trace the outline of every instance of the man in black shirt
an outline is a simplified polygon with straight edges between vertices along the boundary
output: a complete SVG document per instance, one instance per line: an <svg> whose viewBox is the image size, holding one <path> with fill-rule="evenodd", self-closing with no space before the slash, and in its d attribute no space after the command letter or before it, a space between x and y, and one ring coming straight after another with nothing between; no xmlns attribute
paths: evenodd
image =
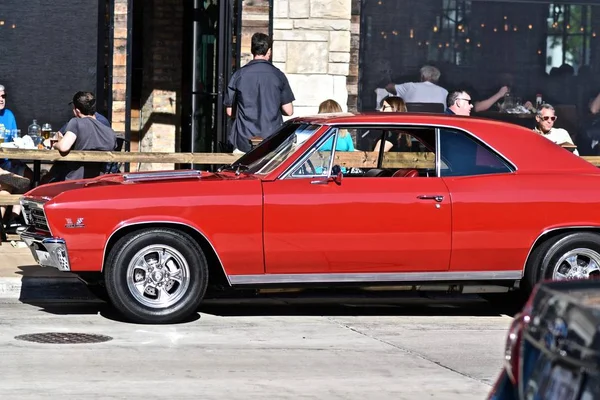
<svg viewBox="0 0 600 400"><path fill-rule="evenodd" d="M68 121L64 135L51 147L63 153L67 153L71 150L82 150L113 151L116 147L116 136L114 131L96 119L96 100L92 92L77 92L73 98L73 113L75 117ZM88 178L98 176L103 172L105 163L85 162L57 162L43 179L42 183Z"/></svg>
<svg viewBox="0 0 600 400"><path fill-rule="evenodd" d="M289 116L293 114L293 107L292 103L295 99L286 76L270 63L272 42L268 36L262 33L256 33L252 36L251 49L254 59L234 73L228 85L224 103L226 107L228 116L234 118L233 124L229 138L229 142L234 146L234 152L246 152L251 149L250 138L256 136L264 138L268 138L279 128L283 121L282 114Z"/></svg>

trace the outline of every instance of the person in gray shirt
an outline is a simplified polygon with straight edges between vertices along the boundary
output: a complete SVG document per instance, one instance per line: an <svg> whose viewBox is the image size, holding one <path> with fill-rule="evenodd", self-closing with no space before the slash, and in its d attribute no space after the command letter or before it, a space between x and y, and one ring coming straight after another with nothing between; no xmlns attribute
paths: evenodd
<svg viewBox="0 0 600 400"><path fill-rule="evenodd" d="M116 149L116 143L117 139L114 131L96 119L96 99L92 92L80 92L75 93L73 100L73 111L74 117L68 122L64 135L51 147L63 153L67 153L71 150L104 151L112 151ZM56 162L42 183L88 178L100 175L103 171L105 163L91 162Z"/></svg>

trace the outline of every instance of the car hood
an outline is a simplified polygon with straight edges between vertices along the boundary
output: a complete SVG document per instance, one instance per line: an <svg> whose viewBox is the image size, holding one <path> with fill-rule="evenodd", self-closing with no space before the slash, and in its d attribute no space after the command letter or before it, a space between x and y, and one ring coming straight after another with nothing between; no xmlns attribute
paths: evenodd
<svg viewBox="0 0 600 400"><path fill-rule="evenodd" d="M132 185L147 184L155 182L175 182L195 180L206 181L232 180L241 179L257 179L250 175L243 174L238 176L233 173L213 173L204 171L190 170L176 170L172 171L157 171L102 175L96 178L69 181L47 184L36 187L25 194L26 197L42 200L49 200L66 191L95 187L115 185Z"/></svg>

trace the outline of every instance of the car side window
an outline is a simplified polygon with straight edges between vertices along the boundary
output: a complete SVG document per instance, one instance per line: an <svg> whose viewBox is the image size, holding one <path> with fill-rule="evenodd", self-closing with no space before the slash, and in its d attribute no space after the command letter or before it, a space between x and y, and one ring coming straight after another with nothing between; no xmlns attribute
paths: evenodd
<svg viewBox="0 0 600 400"><path fill-rule="evenodd" d="M339 130L335 127L327 136L329 137L317 147L313 147L308 154L308 158L292 172L291 177L322 176L329 176L329 169L331 162L333 144L339 134Z"/></svg>
<svg viewBox="0 0 600 400"><path fill-rule="evenodd" d="M457 130L442 128L440 131L440 153L443 164L441 169L441 176L466 176L490 174L503 173L509 173L514 170L503 158L483 144L463 132Z"/></svg>

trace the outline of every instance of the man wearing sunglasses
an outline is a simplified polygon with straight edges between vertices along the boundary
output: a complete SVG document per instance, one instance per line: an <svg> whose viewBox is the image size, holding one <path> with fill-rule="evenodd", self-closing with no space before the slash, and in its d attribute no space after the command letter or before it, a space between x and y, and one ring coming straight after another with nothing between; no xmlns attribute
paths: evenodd
<svg viewBox="0 0 600 400"><path fill-rule="evenodd" d="M449 93L446 100L447 108L445 112L446 114L464 116L470 116L471 111L473 108L473 103L470 95L465 91L457 90L459 91L453 91Z"/></svg>
<svg viewBox="0 0 600 400"><path fill-rule="evenodd" d="M29 189L30 182L33 177L33 173L29 167L24 163L18 160L4 159L0 159L0 194L23 193ZM7 97L4 86L0 84L0 135L4 135L4 130L11 130L18 129L14 115L10 110L6 108L6 101ZM6 219L6 224L7 230L17 229L20 225L19 221L21 212L21 205L13 205L11 215L5 217L6 207L0 207L0 213L1 217L0 224ZM3 242L7 239L3 229L0 229L0 238Z"/></svg>
<svg viewBox="0 0 600 400"><path fill-rule="evenodd" d="M6 108L6 98L5 87L2 85L0 85L0 131L17 129L17 124L14 115L10 110Z"/></svg>
<svg viewBox="0 0 600 400"><path fill-rule="evenodd" d="M533 131L542 135L553 142L560 145L567 144L575 145L569 134L565 129L559 128L555 128L554 124L557 118L555 114L555 109L549 104L542 104L537 111L536 118L536 126ZM576 148L573 153L579 156L579 154Z"/></svg>

